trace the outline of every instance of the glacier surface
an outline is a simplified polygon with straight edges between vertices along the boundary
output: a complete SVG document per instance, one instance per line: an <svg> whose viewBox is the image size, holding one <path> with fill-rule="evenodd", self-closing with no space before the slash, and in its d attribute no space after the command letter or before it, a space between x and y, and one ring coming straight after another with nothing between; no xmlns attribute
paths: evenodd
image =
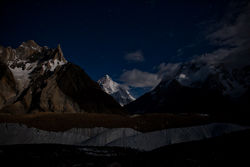
<svg viewBox="0 0 250 167"><path fill-rule="evenodd" d="M9 123L0 124L0 145L23 144L39 144L43 143L60 144L64 144L84 146L110 146L127 147L142 150L148 151L168 145L173 144L192 141L205 139L223 135L224 134L242 130L249 129L249 127L240 126L240 125L221 123L214 123L203 125L190 127L180 128L174 128L150 132L144 133L135 130L130 128L112 128L110 129L101 127L91 128L76 129L76 128L63 132L56 132L46 131L34 128L30 128L24 125L20 124Z"/></svg>

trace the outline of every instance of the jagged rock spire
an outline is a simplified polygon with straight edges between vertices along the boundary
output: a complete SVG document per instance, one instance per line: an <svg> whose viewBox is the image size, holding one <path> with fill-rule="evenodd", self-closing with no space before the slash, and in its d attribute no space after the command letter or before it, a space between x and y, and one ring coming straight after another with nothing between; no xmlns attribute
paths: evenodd
<svg viewBox="0 0 250 167"><path fill-rule="evenodd" d="M61 47L61 46L59 43L57 46L57 52L55 56L55 58L61 61L66 62L67 62L65 58L64 57Z"/></svg>

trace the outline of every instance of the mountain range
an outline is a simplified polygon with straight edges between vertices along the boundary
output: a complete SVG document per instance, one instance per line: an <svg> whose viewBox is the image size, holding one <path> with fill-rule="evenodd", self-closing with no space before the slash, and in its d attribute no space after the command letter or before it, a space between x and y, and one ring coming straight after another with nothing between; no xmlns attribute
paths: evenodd
<svg viewBox="0 0 250 167"><path fill-rule="evenodd" d="M158 157L171 147L179 147L183 150L191 150L195 147L200 150L200 142L214 141L211 145L217 148L217 137L223 138L220 143L225 143L226 135L235 135L225 147L233 146L235 139L239 142L243 139L232 133L244 133L243 137L249 136L250 84L250 65L236 66L220 63L213 64L196 60L176 64L161 74L163 79L153 90L136 99L130 93L127 87L114 81L107 74L96 83L78 66L67 61L64 57L60 45L55 48L42 47L31 40L23 43L16 49L0 47L0 142L1 146L0 153L4 160L9 156L13 161L13 154L18 153L16 162L20 163L20 151L14 149L18 146L31 147L38 152L26 152L22 153L26 158L28 154L36 158L33 162L37 163L37 155L41 155L40 159L44 161L45 151L53 145L57 147L55 154L58 160L58 154L66 152L57 149L72 146L80 150L78 152L66 151L72 157L79 157L81 162L87 162L84 158L98 162L100 157L116 157L123 161L124 154L116 153L117 148L128 150L133 149L138 156L138 151L144 152L134 159L142 159L141 155L150 160L152 153L159 152ZM206 162L214 157L214 151L210 149L211 155L205 158ZM176 149L174 157L179 157L180 150ZM230 154L234 155L234 151L228 150ZM189 148L182 149L188 143ZM43 149L36 149L39 144ZM134 156L129 151L128 156ZM83 157L77 153L84 153ZM99 158L93 160L91 156ZM240 147L245 149L245 144ZM47 147L44 143L50 143Z"/></svg>
<svg viewBox="0 0 250 167"><path fill-rule="evenodd" d="M247 63L241 66L234 66L224 63L209 63L198 59L187 62L176 64L173 69L168 71L164 76L162 80L156 88L150 92L142 96L135 101L125 106L130 113L148 113L152 112L175 113L220 113L239 112L248 112L250 108L250 64Z"/></svg>
<svg viewBox="0 0 250 167"><path fill-rule="evenodd" d="M128 88L112 80L110 76L106 75L97 82L93 81L80 67L69 62L64 57L60 45L56 48L40 47L35 41L30 40L21 44L18 48L14 49L10 47L5 48L0 45L0 113L17 113L21 114L25 113L48 112L83 112L112 113L119 114L127 112L131 114L140 113L203 113L207 114L237 112L246 112L250 110L250 63L246 62L236 65L231 64L226 61L213 63L209 61L203 61L198 58L187 62L175 64L171 70L167 70L163 75L162 80L153 90L136 99L131 95Z"/></svg>

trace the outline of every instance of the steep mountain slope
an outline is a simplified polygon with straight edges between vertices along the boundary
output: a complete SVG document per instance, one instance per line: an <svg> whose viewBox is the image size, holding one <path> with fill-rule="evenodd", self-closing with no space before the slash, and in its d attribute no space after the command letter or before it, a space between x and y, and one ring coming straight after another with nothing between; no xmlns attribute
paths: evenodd
<svg viewBox="0 0 250 167"><path fill-rule="evenodd" d="M122 106L123 106L135 100L135 98L130 94L128 89L121 85L116 82L114 82L110 76L106 75L104 77L99 80L98 79L98 84L100 85L104 92L105 92L110 95Z"/></svg>
<svg viewBox="0 0 250 167"><path fill-rule="evenodd" d="M8 103L5 102L2 106L0 112L16 113L47 112L98 112L117 113L121 113L121 108L112 97L103 92L97 83L96 83L79 67L66 61L63 55L60 45L55 49L51 49L47 47L41 47L33 41L28 41L23 43L16 49L0 47L0 59L3 63L3 67L10 73L9 76L13 76L11 83L13 84L12 89L16 94L12 96L11 95L12 101ZM4 85L0 84L0 89L4 89Z"/></svg>
<svg viewBox="0 0 250 167"><path fill-rule="evenodd" d="M223 64L214 64L202 63L198 61L192 61L180 64L179 64L178 68L167 75L164 78L154 90L144 95L135 101L125 107L132 113L162 112L179 113L193 112L204 113L216 113L223 112L248 111L250 108L249 104L250 98L249 99L250 77L250 66L246 65L241 67L230 67Z"/></svg>
<svg viewBox="0 0 250 167"><path fill-rule="evenodd" d="M16 88L16 84L13 76L7 65L3 64L5 63L0 62L0 95L0 109L5 105L11 102L15 97L17 92Z"/></svg>

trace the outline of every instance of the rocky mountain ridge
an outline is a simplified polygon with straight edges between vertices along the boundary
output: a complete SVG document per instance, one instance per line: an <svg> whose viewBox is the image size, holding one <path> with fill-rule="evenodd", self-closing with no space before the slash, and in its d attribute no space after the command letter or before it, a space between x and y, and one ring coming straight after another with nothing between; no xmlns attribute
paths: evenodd
<svg viewBox="0 0 250 167"><path fill-rule="evenodd" d="M1 82L6 83L0 85L0 89L4 89L7 85L8 81L12 83L12 87L1 93L0 112L15 113L22 114L20 113L43 112L100 112L121 113L121 108L112 97L104 93L96 82L93 81L80 67L68 62L64 57L60 45L56 49L51 49L45 46L41 47L33 41L31 39L30 41L24 42L16 49L0 47L0 54L1 68L5 69L6 72L1 74ZM10 94L7 99L6 94Z"/></svg>

